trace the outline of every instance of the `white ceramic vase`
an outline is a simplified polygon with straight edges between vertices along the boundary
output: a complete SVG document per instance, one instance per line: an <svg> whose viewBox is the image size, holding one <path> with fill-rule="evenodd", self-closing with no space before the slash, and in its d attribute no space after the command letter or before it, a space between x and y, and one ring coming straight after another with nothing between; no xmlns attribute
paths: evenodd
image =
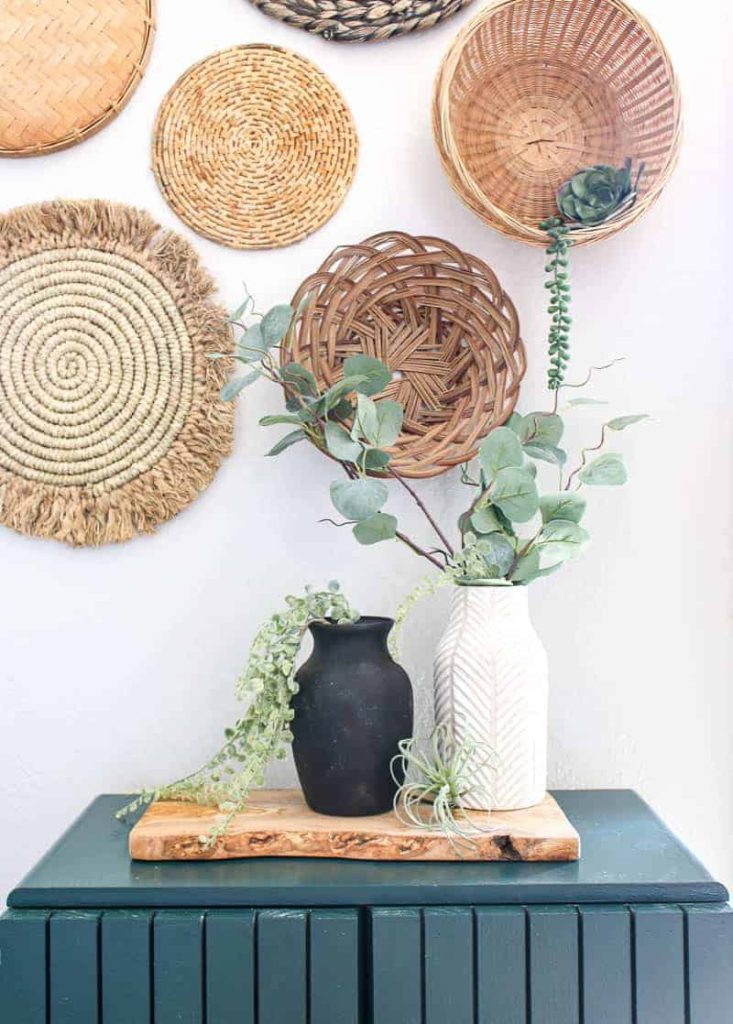
<svg viewBox="0 0 733 1024"><path fill-rule="evenodd" d="M447 627L438 645L434 667L436 724L448 724L457 741L469 735L491 746L497 757L497 768L487 768L476 782L491 795L494 810L512 810L532 806L544 800L546 789L548 709L548 668L546 652L532 625L529 614L527 586L456 586ZM469 807L481 806L484 801L468 798Z"/></svg>

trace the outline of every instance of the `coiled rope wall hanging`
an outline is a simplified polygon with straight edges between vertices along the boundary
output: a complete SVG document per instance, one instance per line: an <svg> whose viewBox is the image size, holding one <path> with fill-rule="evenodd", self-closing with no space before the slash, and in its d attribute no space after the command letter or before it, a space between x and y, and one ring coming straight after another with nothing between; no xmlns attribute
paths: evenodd
<svg viewBox="0 0 733 1024"><path fill-rule="evenodd" d="M269 15L287 24L321 36L328 40L355 42L377 42L400 35L430 28L461 10L471 0L250 0L253 4Z"/></svg>
<svg viewBox="0 0 733 1024"><path fill-rule="evenodd" d="M60 540L75 545L100 545L147 533L188 505L210 482L233 440L233 410L218 399L225 371L206 354L232 347L227 317L212 301L213 283L187 241L161 227L145 212L101 201L57 202L17 209L0 218L0 522L22 533Z"/></svg>

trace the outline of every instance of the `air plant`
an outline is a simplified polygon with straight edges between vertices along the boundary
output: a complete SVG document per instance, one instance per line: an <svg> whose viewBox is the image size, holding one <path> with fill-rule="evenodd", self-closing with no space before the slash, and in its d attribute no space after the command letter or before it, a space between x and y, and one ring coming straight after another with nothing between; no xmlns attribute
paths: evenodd
<svg viewBox="0 0 733 1024"><path fill-rule="evenodd" d="M415 737L400 741L398 754L393 757L390 766L392 776L398 788L394 800L394 811L399 820L408 827L442 832L459 855L475 849L479 836L493 831L490 821L490 810L468 813L467 798L490 809L492 794L477 781L483 770L497 768L497 756L489 746L470 737L456 742L448 725L442 724L435 728L427 750L421 750L419 742Z"/></svg>

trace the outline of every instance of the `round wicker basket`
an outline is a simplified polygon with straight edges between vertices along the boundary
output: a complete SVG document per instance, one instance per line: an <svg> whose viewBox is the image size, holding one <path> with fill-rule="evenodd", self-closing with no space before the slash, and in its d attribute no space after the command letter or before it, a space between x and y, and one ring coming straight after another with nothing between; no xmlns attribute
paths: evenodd
<svg viewBox="0 0 733 1024"><path fill-rule="evenodd" d="M159 111L153 141L153 168L163 195L180 218L201 235L236 249L278 248L299 241L323 225L340 206L354 178L359 144L351 112L337 88L312 61L288 50L262 43L233 47L209 57L190 68L170 90Z"/></svg>
<svg viewBox="0 0 733 1024"><path fill-rule="evenodd" d="M379 358L393 370L393 380L378 398L396 398L405 408L403 431L392 451L392 467L406 477L433 477L475 456L479 441L494 427L506 421L514 409L527 364L516 311L492 270L483 262L441 239L390 232L373 236L359 245L341 247L333 252L317 272L304 281L292 302L303 309L288 351L282 353L283 362L294 360L308 367L322 386L329 386L342 377L345 358L362 353Z"/></svg>
<svg viewBox="0 0 733 1024"><path fill-rule="evenodd" d="M139 84L149 59L155 31L155 0L77 0L4 0L0 5L0 156L32 156L53 152L83 141L101 129L123 109Z"/></svg>
<svg viewBox="0 0 733 1024"><path fill-rule="evenodd" d="M622 165L628 156L645 167L636 203L618 217L597 226L573 231L574 244L582 244L615 234L640 217L660 195L676 164L681 138L681 104L677 81L666 48L648 22L620 0L498 0L483 10L457 37L439 69L434 91L433 127L444 168L458 196L484 221L510 237L539 245L547 242L538 222L556 212L556 189L578 171L595 164Z"/></svg>

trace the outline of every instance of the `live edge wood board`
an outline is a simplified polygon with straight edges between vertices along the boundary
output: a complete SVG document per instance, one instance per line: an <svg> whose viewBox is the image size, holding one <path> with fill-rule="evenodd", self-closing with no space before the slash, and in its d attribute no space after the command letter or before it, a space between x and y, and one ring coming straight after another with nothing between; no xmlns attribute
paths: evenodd
<svg viewBox="0 0 733 1024"><path fill-rule="evenodd" d="M133 860L150 861L189 860L215 860L258 857L305 857L384 861L576 861L580 856L580 837L554 798L548 794L542 804L525 810L492 813L488 820L484 814L481 820L492 828L476 837L476 846L456 851L444 835L404 826L393 813L364 818L330 817L310 811L298 790L264 790L253 793L248 810L236 816L227 833L211 851L203 848L199 837L206 834L220 815L216 809L175 802L153 803L130 833L130 853Z"/></svg>

